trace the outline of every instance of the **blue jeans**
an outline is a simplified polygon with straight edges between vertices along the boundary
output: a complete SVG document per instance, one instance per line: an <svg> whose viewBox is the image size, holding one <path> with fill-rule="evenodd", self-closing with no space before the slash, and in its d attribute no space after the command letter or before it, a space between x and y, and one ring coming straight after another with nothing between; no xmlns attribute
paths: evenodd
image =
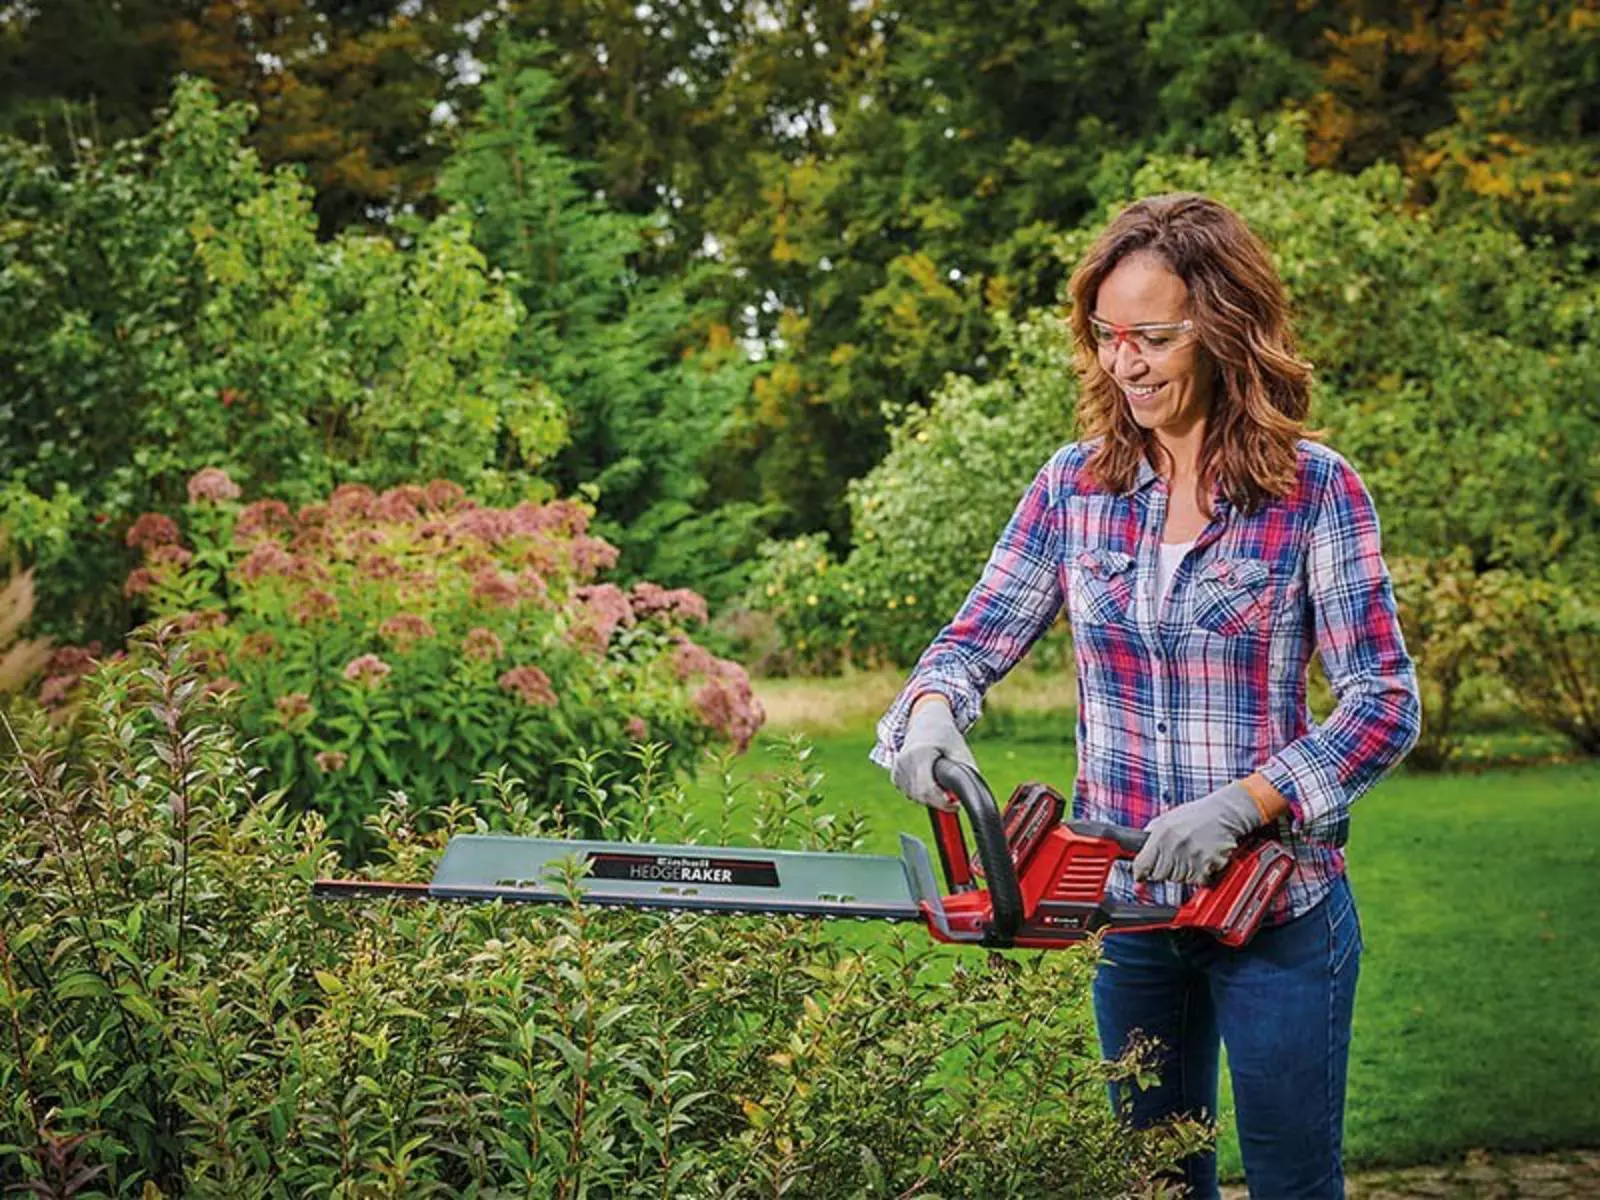
<svg viewBox="0 0 1600 1200"><path fill-rule="evenodd" d="M1112 1103L1138 1128L1181 1115L1214 1122L1218 1095L1219 1041L1227 1046L1241 1153L1251 1196L1267 1200L1343 1198L1342 1135L1350 1031L1361 948L1359 923L1348 881L1341 877L1314 910L1279 926L1261 929L1247 946L1232 951L1204 933L1172 931L1107 935L1094 987L1095 1013L1102 1049L1108 1058L1119 1056L1135 1029L1161 1043L1160 1082L1148 1091L1122 1084L1112 1088ZM1183 1161L1183 1179L1191 1196L1204 1200L1218 1196L1215 1154L1207 1151Z"/></svg>

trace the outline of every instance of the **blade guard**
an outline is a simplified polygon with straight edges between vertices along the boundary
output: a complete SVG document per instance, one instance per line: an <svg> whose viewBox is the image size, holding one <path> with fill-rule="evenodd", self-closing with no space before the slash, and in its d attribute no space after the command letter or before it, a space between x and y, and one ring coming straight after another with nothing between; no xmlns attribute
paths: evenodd
<svg viewBox="0 0 1600 1200"><path fill-rule="evenodd" d="M971 862L958 813L930 809L935 840L951 893L940 898L921 888L918 899L933 936L941 941L1002 947L1051 948L1081 940L1100 930L1133 931L1189 927L1209 933L1232 948L1247 943L1294 867L1292 856L1277 842L1263 837L1243 843L1214 883L1199 887L1181 907L1108 902L1103 893L1114 862L1135 857L1148 838L1145 832L1103 823L1061 820L1067 805L1059 793L1040 783L1019 786L1002 817L986 784L977 772L948 758L935 763L934 780L961 805L973 827L979 863ZM979 889L977 874L989 885Z"/></svg>

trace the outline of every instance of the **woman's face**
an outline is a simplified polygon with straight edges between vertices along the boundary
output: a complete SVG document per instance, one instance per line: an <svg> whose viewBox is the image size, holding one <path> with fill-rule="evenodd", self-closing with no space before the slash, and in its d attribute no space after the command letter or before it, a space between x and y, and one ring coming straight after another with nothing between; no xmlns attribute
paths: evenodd
<svg viewBox="0 0 1600 1200"><path fill-rule="evenodd" d="M1175 439L1191 434L1210 411L1213 371L1208 356L1194 331L1171 328L1186 321L1187 286L1157 255L1136 252L1121 260L1100 285L1093 315L1099 363L1122 392L1133 418L1141 427Z"/></svg>

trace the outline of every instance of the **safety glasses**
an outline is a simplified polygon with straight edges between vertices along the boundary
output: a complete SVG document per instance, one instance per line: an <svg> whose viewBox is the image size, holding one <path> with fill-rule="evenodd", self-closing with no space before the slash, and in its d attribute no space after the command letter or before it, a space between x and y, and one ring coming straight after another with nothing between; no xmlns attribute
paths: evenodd
<svg viewBox="0 0 1600 1200"><path fill-rule="evenodd" d="M1187 343L1194 326L1190 320L1166 323L1145 323L1128 326L1115 325L1091 315L1089 321L1093 342L1098 349L1113 351L1126 341L1140 357L1157 358Z"/></svg>

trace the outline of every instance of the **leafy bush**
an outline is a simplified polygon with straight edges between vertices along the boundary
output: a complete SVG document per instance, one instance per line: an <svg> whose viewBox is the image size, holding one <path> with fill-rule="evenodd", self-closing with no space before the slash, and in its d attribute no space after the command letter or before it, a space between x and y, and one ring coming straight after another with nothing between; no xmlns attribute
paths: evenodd
<svg viewBox="0 0 1600 1200"><path fill-rule="evenodd" d="M1131 1193L1198 1139L1194 1129L1133 1134L1112 1123L1102 1084L1139 1066L1101 1064L1090 1029L1087 953L944 956L918 931L856 951L822 925L790 919L669 917L628 912L379 902L310 904L310 880L338 866L322 819L255 792L252 771L170 635L97 673L74 740L64 746L41 719L21 727L20 754L0 768L0 1184L30 1185L45 1195L192 1196L515 1194L529 1196L980 1195L1101 1196ZM398 799L369 823L387 861L373 876L423 878L449 831L502 824L521 834L567 832L503 772L492 815L451 806L440 829L422 834ZM839 850L859 841L859 823L825 814L802 752L758 798L763 838ZM646 769L628 787L639 833L682 837L683 794Z"/></svg>
<svg viewBox="0 0 1600 1200"><path fill-rule="evenodd" d="M115 541L139 512L177 504L193 471L221 462L254 491L301 504L347 480L382 488L419 476L456 478L486 500L500 498L506 472L541 463L564 438L559 402L506 361L520 318L519 303L472 244L470 222L451 214L391 238L350 233L319 242L310 189L293 170L266 171L243 143L251 114L242 106L222 106L204 84L180 83L170 116L153 135L106 149L85 149L73 170L59 169L40 148L0 139L0 409L0 475L44 498L65 487L76 499L72 557L42 579L55 593L49 607L61 629L117 637L127 629L109 580L121 577L124 558Z"/></svg>
<svg viewBox="0 0 1600 1200"><path fill-rule="evenodd" d="M588 757L602 770L627 774L626 747L648 739L668 745L662 767L683 770L712 736L745 748L763 718L741 667L703 651L683 630L707 616L699 596L640 583L628 592L593 578L616 560L614 548L587 533L588 509L567 500L499 509L476 506L448 481L394 488L379 495L360 485L344 485L329 500L293 511L276 499L239 506L239 488L214 467L190 480L185 545L177 523L157 513L141 516L128 535L145 559L126 584L154 618L172 621L189 634L211 691L237 691L236 718L254 756L297 807L316 807L340 841L360 849L362 825L387 790L402 789L420 814L465 794L478 773L500 764L530 781L544 809L573 800L573 759Z"/></svg>
<svg viewBox="0 0 1600 1200"><path fill-rule="evenodd" d="M1416 666L1422 701L1423 729L1406 762L1421 769L1441 769L1457 756L1462 746L1462 728L1474 695L1480 695L1495 673L1490 634L1494 621L1489 590L1472 570L1469 552L1459 546L1454 552L1429 559L1390 555L1389 561L1400 618L1410 654Z"/></svg>
<svg viewBox="0 0 1600 1200"><path fill-rule="evenodd" d="M1071 437L1076 390L1066 343L1049 315L1018 327L997 314L1008 367L988 384L952 375L929 410L909 410L891 431L891 447L879 467L848 489L856 543L843 565L826 559L820 540L808 538L770 547L761 573L745 598L748 606L773 613L795 661L825 670L844 658L863 665L910 662L954 612L974 582L1021 493L1051 452Z"/></svg>
<svg viewBox="0 0 1600 1200"><path fill-rule="evenodd" d="M1506 571L1491 572L1483 581L1494 616L1491 632L1494 657L1501 674L1524 712L1566 737L1581 754L1600 756L1600 606L1596 603L1595 579L1600 572L1589 569L1566 574L1553 571L1539 578Z"/></svg>

